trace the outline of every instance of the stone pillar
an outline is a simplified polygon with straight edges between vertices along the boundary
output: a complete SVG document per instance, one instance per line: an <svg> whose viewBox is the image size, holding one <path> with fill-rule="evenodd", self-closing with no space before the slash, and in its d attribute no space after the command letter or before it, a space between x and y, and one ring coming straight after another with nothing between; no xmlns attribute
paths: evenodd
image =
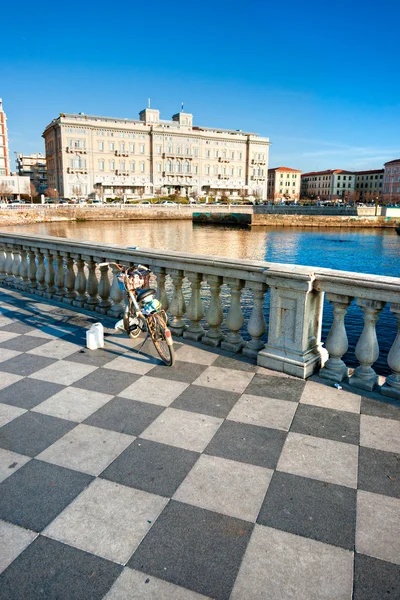
<svg viewBox="0 0 400 600"><path fill-rule="evenodd" d="M109 279L109 269L108 265L100 266L100 279L98 287L98 292L101 300L96 308L96 311L106 315L108 310L111 306L110 295L110 291L111 287ZM103 262L101 259L95 259L99 262Z"/></svg>
<svg viewBox="0 0 400 600"><path fill-rule="evenodd" d="M20 253L21 259L19 271L20 280L19 287L24 290L26 290L29 284L28 273L28 268L27 251L26 247L22 247Z"/></svg>
<svg viewBox="0 0 400 600"><path fill-rule="evenodd" d="M36 275L37 283L38 283L36 292L39 296L43 296L45 289L46 291L45 277L45 273L44 256L43 252L39 249L37 249L37 256L38 262Z"/></svg>
<svg viewBox="0 0 400 600"><path fill-rule="evenodd" d="M55 274L53 262L53 256L52 252L48 249L41 250L45 257L46 264L45 265L45 278L46 288L44 292L43 291L43 296L50 299L52 298L55 292L54 281Z"/></svg>
<svg viewBox="0 0 400 600"><path fill-rule="evenodd" d="M226 325L229 330L228 334L222 342L221 347L225 350L233 352L239 352L245 346L245 342L239 333L244 323L244 318L240 302L242 290L245 284L245 281L234 278L224 278L224 281L230 289L230 305L226 320Z"/></svg>
<svg viewBox="0 0 400 600"><path fill-rule="evenodd" d="M37 271L35 251L34 249L30 248L28 251L29 262L28 271L29 283L29 287L28 285L29 290L35 293L38 287L37 278Z"/></svg>
<svg viewBox="0 0 400 600"><path fill-rule="evenodd" d="M55 281L55 286L56 290L55 292L55 296L57 300L62 301L63 296L65 296L65 292L64 285L65 275L63 262L63 258L59 251L55 251L54 254L56 266Z"/></svg>
<svg viewBox="0 0 400 600"><path fill-rule="evenodd" d="M112 317L119 319L123 313L124 309L124 292L119 286L117 277L119 270L113 264L111 267L113 274L113 279L110 291L110 297L112 301L112 305L107 314Z"/></svg>
<svg viewBox="0 0 400 600"><path fill-rule="evenodd" d="M13 267L13 255L12 251L13 251L12 245L7 244L5 250L6 257L5 264L5 271L6 275L5 280L6 283L10 283L13 279L12 269Z"/></svg>
<svg viewBox="0 0 400 600"><path fill-rule="evenodd" d="M325 347L329 354L329 358L322 369L318 372L320 377L334 382L340 382L347 378L349 371L341 357L347 352L348 346L348 340L344 320L348 307L351 303L352 297L331 293L327 293L326 296L328 300L333 307L333 311L334 319L325 343Z"/></svg>
<svg viewBox="0 0 400 600"><path fill-rule="evenodd" d="M169 327L172 333L176 336L181 336L186 329L187 328L181 317L186 313L186 305L182 290L182 284L184 275L182 270L171 270L170 274L174 285L174 290L172 299L170 303L169 311L173 317L170 322Z"/></svg>
<svg viewBox="0 0 400 600"><path fill-rule="evenodd" d="M156 276L157 280L157 292L156 297L160 302L164 311L167 311L169 307L169 300L165 289L166 273L166 269L163 267L154 267L153 271Z"/></svg>
<svg viewBox="0 0 400 600"><path fill-rule="evenodd" d="M1 245L0 252L0 281L3 281L6 277L5 265L6 265L5 245Z"/></svg>
<svg viewBox="0 0 400 600"><path fill-rule="evenodd" d="M389 309L396 315L397 321L397 334L387 358L388 364L392 371L392 374L387 377L385 383L381 388L381 394L398 399L400 399L400 304L392 303Z"/></svg>
<svg viewBox="0 0 400 600"><path fill-rule="evenodd" d="M223 314L220 299L220 289L223 282L223 278L215 275L208 275L207 278L210 288L210 294L211 294L209 307L206 314L206 318L209 328L202 340L203 344L213 347L219 346L224 337L223 333L220 329L220 326L223 320Z"/></svg>
<svg viewBox="0 0 400 600"><path fill-rule="evenodd" d="M250 358L256 358L265 345L261 338L265 333L267 328L264 313L263 301L268 287L266 284L257 282L252 282L248 284L249 289L253 292L253 308L247 327L248 332L251 336L251 340L247 342L242 353Z"/></svg>
<svg viewBox="0 0 400 600"><path fill-rule="evenodd" d="M379 356L379 348L376 333L376 324L379 313L383 309L385 302L372 300L358 299L357 304L364 311L364 327L355 349L355 354L360 364L355 370L353 375L349 378L349 384L354 387L371 391L378 385L378 377L372 367Z"/></svg>
<svg viewBox="0 0 400 600"><path fill-rule="evenodd" d="M75 290L75 284L76 278L74 268L74 260L69 253L62 253L63 257L64 257L66 269L65 268L64 286L66 291L64 296L63 301L71 305L77 294Z"/></svg>
<svg viewBox="0 0 400 600"><path fill-rule="evenodd" d="M189 280L191 284L191 296L189 304L187 308L187 316L190 320L190 324L187 330L183 334L184 338L197 341L201 340L205 333L204 329L200 324L201 319L204 317L204 311L201 296L201 290L202 274L193 272L185 272L185 275Z"/></svg>
<svg viewBox="0 0 400 600"><path fill-rule="evenodd" d="M266 281L270 288L270 305L268 341L264 349L259 352L257 359L258 365L306 379L321 367L327 358L327 351L321 347L321 333L323 302L323 293L313 289L314 276L301 273L287 273L283 271L281 275L267 274Z"/></svg>
<svg viewBox="0 0 400 600"><path fill-rule="evenodd" d="M96 263L93 257L83 257L87 263L89 274L88 272L87 285L87 291L88 297L86 301L85 308L92 309L97 306L99 302L98 293L98 282L96 272Z"/></svg>
<svg viewBox="0 0 400 600"><path fill-rule="evenodd" d="M75 289L78 295L76 297L72 302L73 306L83 307L87 300L86 289L87 282L84 267L85 267L85 263L83 259L80 255L73 255L76 260L77 269L77 273L75 281Z"/></svg>
<svg viewBox="0 0 400 600"><path fill-rule="evenodd" d="M11 282L12 287L17 287L21 281L19 273L21 259L20 254L20 246L15 246L13 252L13 261L12 270L13 278Z"/></svg>

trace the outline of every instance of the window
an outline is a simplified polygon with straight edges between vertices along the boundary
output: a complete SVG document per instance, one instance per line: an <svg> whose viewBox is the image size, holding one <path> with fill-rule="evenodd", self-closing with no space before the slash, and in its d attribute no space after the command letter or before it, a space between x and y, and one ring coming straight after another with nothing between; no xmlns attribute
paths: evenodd
<svg viewBox="0 0 400 600"><path fill-rule="evenodd" d="M109 170L113 171L114 169L115 171L115 161L111 160L113 161L109 161Z"/></svg>
<svg viewBox="0 0 400 600"><path fill-rule="evenodd" d="M189 161L185 161L184 166L184 172L186 173L190 173L190 165Z"/></svg>
<svg viewBox="0 0 400 600"><path fill-rule="evenodd" d="M168 160L166 163L166 172L172 172L172 164L171 160Z"/></svg>
<svg viewBox="0 0 400 600"><path fill-rule="evenodd" d="M242 175L242 169L243 168L239 167L237 173L238 173L238 177L241 177Z"/></svg>
<svg viewBox="0 0 400 600"><path fill-rule="evenodd" d="M140 144L140 153L144 153L145 151L145 146L144 144Z"/></svg>
<svg viewBox="0 0 400 600"><path fill-rule="evenodd" d="M195 165L194 168L194 173L197 174L198 174L198 165Z"/></svg>
<svg viewBox="0 0 400 600"><path fill-rule="evenodd" d="M205 173L206 175L210 175L210 166L206 166L205 169Z"/></svg>
<svg viewBox="0 0 400 600"><path fill-rule="evenodd" d="M135 151L135 144L133 143L129 143L129 151L132 153L136 152Z"/></svg>
<svg viewBox="0 0 400 600"><path fill-rule="evenodd" d="M235 155L234 151L231 151L230 156L233 161L235 156Z"/></svg>
<svg viewBox="0 0 400 600"><path fill-rule="evenodd" d="M338 177L338 180L342 179L341 178L340 174Z"/></svg>
<svg viewBox="0 0 400 600"><path fill-rule="evenodd" d="M238 159L241 160L242 160L242 152L239 152Z"/></svg>
<svg viewBox="0 0 400 600"><path fill-rule="evenodd" d="M162 167L161 163L157 163L157 172L161 172L162 168Z"/></svg>
<svg viewBox="0 0 400 600"><path fill-rule="evenodd" d="M103 141L99 141L98 144L98 150L100 151L104 151L104 143Z"/></svg>
<svg viewBox="0 0 400 600"><path fill-rule="evenodd" d="M145 164L146 163L142 162L140 164L140 172L143 173L145 172Z"/></svg>
<svg viewBox="0 0 400 600"><path fill-rule="evenodd" d="M218 175L218 167L216 164L213 168L213 171L214 175Z"/></svg>
<svg viewBox="0 0 400 600"><path fill-rule="evenodd" d="M176 149L176 154L179 155L181 154L181 146L177 146Z"/></svg>
<svg viewBox="0 0 400 600"><path fill-rule="evenodd" d="M186 147L185 150L185 154L189 156L191 155L191 151L190 147Z"/></svg>
<svg viewBox="0 0 400 600"><path fill-rule="evenodd" d="M109 149L110 151L114 151L115 150L115 146L114 142L109 142Z"/></svg>
<svg viewBox="0 0 400 600"><path fill-rule="evenodd" d="M198 147L194 147L194 157L198 157L199 155L199 151Z"/></svg>
<svg viewBox="0 0 400 600"><path fill-rule="evenodd" d="M232 166L230 169L230 175L233 176L234 176L234 169Z"/></svg>
<svg viewBox="0 0 400 600"><path fill-rule="evenodd" d="M162 152L162 147L161 145L157 145L156 148L156 153L160 155Z"/></svg>
<svg viewBox="0 0 400 600"><path fill-rule="evenodd" d="M120 169L121 171L125 171L125 163L126 165L125 161L120 161Z"/></svg>
<svg viewBox="0 0 400 600"><path fill-rule="evenodd" d="M206 151L206 157L209 158L210 156L210 151L208 148Z"/></svg>
<svg viewBox="0 0 400 600"><path fill-rule="evenodd" d="M296 182L292 182L292 186L295 186L296 184Z"/></svg>
<svg viewBox="0 0 400 600"><path fill-rule="evenodd" d="M130 165L130 171L134 173L135 171L135 162L131 162Z"/></svg>
<svg viewBox="0 0 400 600"><path fill-rule="evenodd" d="M98 163L99 169L100 171L104 171L104 160L100 160Z"/></svg>
<svg viewBox="0 0 400 600"><path fill-rule="evenodd" d="M175 170L178 174L179 173L181 172L181 162L178 160L177 159L175 166Z"/></svg>
<svg viewBox="0 0 400 600"><path fill-rule="evenodd" d="M125 152L125 144L124 142L120 142L119 144L119 148L120 152Z"/></svg>
<svg viewBox="0 0 400 600"><path fill-rule="evenodd" d="M170 143L167 147L167 150L166 150L168 154L172 154L172 146Z"/></svg>
<svg viewBox="0 0 400 600"><path fill-rule="evenodd" d="M346 176L343 176L343 180L346 180Z"/></svg>
<svg viewBox="0 0 400 600"><path fill-rule="evenodd" d="M218 150L214 150L214 157L217 158L218 158L219 154L219 151Z"/></svg>

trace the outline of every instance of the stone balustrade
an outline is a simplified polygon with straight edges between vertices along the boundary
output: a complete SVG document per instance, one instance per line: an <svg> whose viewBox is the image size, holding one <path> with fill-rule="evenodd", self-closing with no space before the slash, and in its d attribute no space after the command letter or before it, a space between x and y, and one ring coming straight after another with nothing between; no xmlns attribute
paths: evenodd
<svg viewBox="0 0 400 600"><path fill-rule="evenodd" d="M391 372L380 391L385 395L400 398L400 282L395 278L360 274L312 267L186 254L76 241L52 237L10 233L0 233L0 283L26 292L117 318L122 314L124 298L116 280L116 269L106 266L99 267L99 263L111 261L130 266L140 264L149 266L157 279L157 296L170 317L170 327L174 335L201 342L205 345L242 353L256 360L258 365L304 378L316 373L334 383L347 380L350 385L361 390L372 390L378 386L378 377L373 368L379 353L376 325L380 312L387 303L397 319L398 332L387 358ZM355 303L363 313L364 325L355 350L359 364L349 378L349 370L343 359L348 347L346 328L346 312L351 303ZM324 347L320 340L325 296L333 309L333 322ZM247 315L243 310L244 297L250 309ZM221 298L227 306L224 313Z"/></svg>

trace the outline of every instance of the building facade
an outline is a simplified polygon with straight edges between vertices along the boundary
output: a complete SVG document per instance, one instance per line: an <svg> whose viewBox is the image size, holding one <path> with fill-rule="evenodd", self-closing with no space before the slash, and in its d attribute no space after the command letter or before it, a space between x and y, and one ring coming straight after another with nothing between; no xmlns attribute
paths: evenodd
<svg viewBox="0 0 400 600"><path fill-rule="evenodd" d="M120 119L72 114L61 114L48 125L43 134L45 140L48 181L49 187L57 189L60 196L73 197L79 193L86 196L95 194L106 197L177 193L183 196L194 192L200 196L229 194L233 195L250 194L266 199L269 139L254 133L195 126L191 114L183 112L174 115L171 121L160 120L159 110L148 108L139 113L139 120Z"/></svg>
<svg viewBox="0 0 400 600"><path fill-rule="evenodd" d="M383 185L383 200L386 204L399 203L400 201L400 159L394 159L396 160L389 161L384 164Z"/></svg>
<svg viewBox="0 0 400 600"><path fill-rule="evenodd" d="M10 169L9 148L8 143L7 120L6 115L3 108L2 104L2 100L0 97L0 176L6 176L10 175Z"/></svg>
<svg viewBox="0 0 400 600"><path fill-rule="evenodd" d="M305 173L301 176L301 196L307 198L314 198L324 200L341 200L345 201L353 199L356 182L356 176L354 172L338 169Z"/></svg>
<svg viewBox="0 0 400 600"><path fill-rule="evenodd" d="M282 166L281 167L270 169L268 170L267 189L267 198L275 202L279 200L292 200L296 201L300 198L301 176L301 171Z"/></svg>
<svg viewBox="0 0 400 600"><path fill-rule="evenodd" d="M25 176L11 175L0 175L0 200L13 199L20 199L22 195L30 196L30 181L29 177Z"/></svg>
<svg viewBox="0 0 400 600"><path fill-rule="evenodd" d="M377 170L359 171L355 173L356 180L356 184L355 188L357 199L367 201L371 201L378 200L382 197L383 187L384 169L375 169Z"/></svg>
<svg viewBox="0 0 400 600"><path fill-rule="evenodd" d="M17 173L21 176L28 176L39 194L43 193L47 187L47 175L46 158L42 153L38 153L29 155L24 155L18 152L17 157Z"/></svg>

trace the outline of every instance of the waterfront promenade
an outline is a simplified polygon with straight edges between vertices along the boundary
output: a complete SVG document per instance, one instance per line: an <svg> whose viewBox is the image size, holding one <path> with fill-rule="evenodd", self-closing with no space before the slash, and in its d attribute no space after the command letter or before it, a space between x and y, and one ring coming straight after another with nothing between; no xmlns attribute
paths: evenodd
<svg viewBox="0 0 400 600"><path fill-rule="evenodd" d="M259 367L251 360L218 348L205 348L187 340L176 342L177 362L173 368L162 366L147 343L140 353L133 351L133 341L114 331L110 318L2 287L0 291L0 571L0 599L13 599L204 600L351 600L377 600L400 597L400 402L358 390L338 390L314 376L306 381ZM85 348L85 331L97 319L106 324L105 349L90 351Z"/></svg>

